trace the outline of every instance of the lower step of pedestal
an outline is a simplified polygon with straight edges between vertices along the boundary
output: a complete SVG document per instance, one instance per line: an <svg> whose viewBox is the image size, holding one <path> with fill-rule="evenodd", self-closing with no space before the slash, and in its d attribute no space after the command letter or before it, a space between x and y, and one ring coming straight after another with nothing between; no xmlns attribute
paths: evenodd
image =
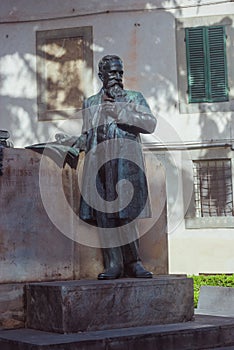
<svg viewBox="0 0 234 350"><path fill-rule="evenodd" d="M35 283L28 285L26 290L27 306L26 314L27 318L27 327L45 331L63 333L72 333L86 331L92 331L163 324L188 321L192 319L194 314L193 301L193 283L192 279L181 276L158 276L151 279L122 279L105 281L91 280L67 281Z"/></svg>
<svg viewBox="0 0 234 350"><path fill-rule="evenodd" d="M225 349L229 350L234 349L234 318L229 318L209 316L201 316L197 315L194 321L172 324L141 327L117 329L106 331L87 332L72 334L65 334L51 333L29 329L10 330L0 331L0 349L5 350L101 350L178 350Z"/></svg>

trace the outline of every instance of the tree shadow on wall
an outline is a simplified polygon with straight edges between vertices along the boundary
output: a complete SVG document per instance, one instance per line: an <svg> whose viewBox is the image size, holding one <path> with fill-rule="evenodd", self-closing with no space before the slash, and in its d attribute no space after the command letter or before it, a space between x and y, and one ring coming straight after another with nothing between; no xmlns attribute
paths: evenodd
<svg viewBox="0 0 234 350"><path fill-rule="evenodd" d="M76 112L81 110L84 93L81 86L79 68L76 64L76 55L74 58L72 48L64 46L64 42L62 38L60 41L56 40L56 46L52 52L45 55L46 52L38 48L37 53L37 65L35 65L35 58L20 46L18 51L12 50L5 55L1 55L3 64L11 57L11 63L14 67L14 77L12 72L6 71L1 73L1 87L3 92L1 98L1 110L2 118L1 127L10 131L11 138L15 144L22 144L22 139L25 145L32 144L32 140L38 142L50 140L51 136L51 128L56 130L56 125L50 124L54 120L65 120L73 117ZM89 42L83 41L81 47L90 46ZM93 71L89 61L86 67L89 71ZM12 80L17 82L15 87L10 85ZM9 40L11 35L7 35L5 40ZM53 41L48 48L53 47ZM37 122L44 119L44 123ZM43 64L38 63L41 59ZM52 111L53 116L49 116ZM37 69L42 67L43 70ZM58 51L60 53L58 58Z"/></svg>

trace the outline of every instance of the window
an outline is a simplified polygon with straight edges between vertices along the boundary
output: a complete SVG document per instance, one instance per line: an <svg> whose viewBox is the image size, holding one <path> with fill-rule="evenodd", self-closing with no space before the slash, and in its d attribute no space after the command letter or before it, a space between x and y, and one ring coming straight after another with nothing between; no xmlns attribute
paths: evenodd
<svg viewBox="0 0 234 350"><path fill-rule="evenodd" d="M86 27L70 28L41 31L36 32L37 73L38 95L38 116L39 120L43 120L64 119L70 117L74 117L76 112L82 108L82 104L85 93L84 89L93 84L92 83L93 55L91 48L92 42L92 27Z"/></svg>
<svg viewBox="0 0 234 350"><path fill-rule="evenodd" d="M226 35L224 26L203 26L201 27L197 27L185 28L186 53L187 61L187 72L188 94L189 103L210 102L219 102L228 101L227 63L226 62Z"/></svg>
<svg viewBox="0 0 234 350"><path fill-rule="evenodd" d="M196 217L233 216L233 195L232 182L231 159L221 159L217 160L211 159L213 160L201 160L193 162L194 186L195 214Z"/></svg>

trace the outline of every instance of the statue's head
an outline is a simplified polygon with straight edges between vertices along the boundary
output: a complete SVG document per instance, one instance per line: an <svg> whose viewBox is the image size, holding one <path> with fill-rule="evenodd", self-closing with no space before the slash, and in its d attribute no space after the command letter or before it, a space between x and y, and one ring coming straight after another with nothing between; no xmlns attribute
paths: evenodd
<svg viewBox="0 0 234 350"><path fill-rule="evenodd" d="M120 57L119 57L115 55L108 55L103 57L100 61L98 66L99 70L99 71L98 75L101 80L103 83L103 87L104 89L108 89L116 85L121 86L119 87L123 88L122 77L123 79L123 63Z"/></svg>

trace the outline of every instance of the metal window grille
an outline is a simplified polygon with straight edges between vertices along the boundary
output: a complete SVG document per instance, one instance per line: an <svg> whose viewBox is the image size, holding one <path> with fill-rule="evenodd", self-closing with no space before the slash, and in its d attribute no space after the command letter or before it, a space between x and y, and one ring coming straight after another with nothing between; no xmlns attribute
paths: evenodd
<svg viewBox="0 0 234 350"><path fill-rule="evenodd" d="M233 193L232 182L231 159L220 159L218 160L201 160L193 162L194 172L194 185L195 203L196 217L203 217L226 216L233 216Z"/></svg>

